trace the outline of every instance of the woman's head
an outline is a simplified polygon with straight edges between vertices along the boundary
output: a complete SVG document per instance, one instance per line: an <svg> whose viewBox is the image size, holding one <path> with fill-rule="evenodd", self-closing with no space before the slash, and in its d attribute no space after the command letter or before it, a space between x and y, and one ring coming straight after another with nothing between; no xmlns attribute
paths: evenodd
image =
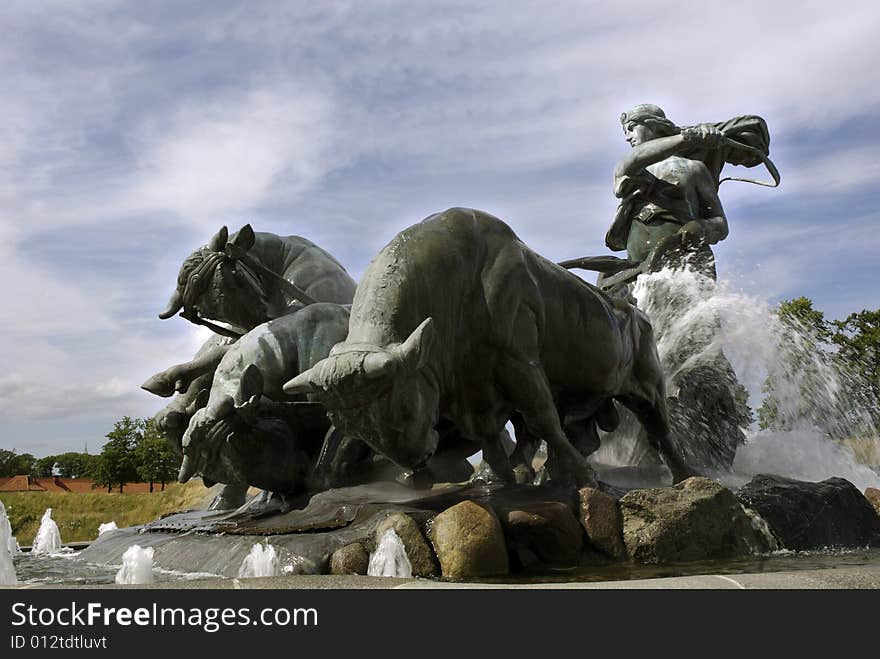
<svg viewBox="0 0 880 659"><path fill-rule="evenodd" d="M620 119L627 141L633 146L650 140L677 134L681 131L674 123L667 119L662 109L652 104L641 104L635 106L629 111L622 114Z"/></svg>

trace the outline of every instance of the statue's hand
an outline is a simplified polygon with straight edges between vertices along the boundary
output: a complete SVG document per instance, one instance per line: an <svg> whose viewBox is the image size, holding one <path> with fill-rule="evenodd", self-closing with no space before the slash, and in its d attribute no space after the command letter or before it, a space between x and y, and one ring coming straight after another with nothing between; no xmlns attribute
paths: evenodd
<svg viewBox="0 0 880 659"><path fill-rule="evenodd" d="M684 224L679 231L682 246L696 245L706 240L706 230L702 223L696 220L692 220Z"/></svg>
<svg viewBox="0 0 880 659"><path fill-rule="evenodd" d="M682 136L685 142L697 143L708 148L714 148L720 145L724 137L720 130L712 124L705 123L690 127L682 130Z"/></svg>

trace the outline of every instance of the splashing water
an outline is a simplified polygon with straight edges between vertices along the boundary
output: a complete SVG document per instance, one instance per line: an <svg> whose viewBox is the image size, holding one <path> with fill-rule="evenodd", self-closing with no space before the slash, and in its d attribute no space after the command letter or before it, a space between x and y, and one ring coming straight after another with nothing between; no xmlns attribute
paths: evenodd
<svg viewBox="0 0 880 659"><path fill-rule="evenodd" d="M13 564L11 546L14 539L11 532L11 528L4 505L0 501L0 585L13 585L17 584L17 575Z"/></svg>
<svg viewBox="0 0 880 659"><path fill-rule="evenodd" d="M262 577L278 576L279 571L279 560L274 546L267 544L254 544L249 553L244 559L237 575L241 578Z"/></svg>
<svg viewBox="0 0 880 659"><path fill-rule="evenodd" d="M52 508L47 508L42 518L38 532L34 540L31 552L32 555L45 555L57 553L61 551L62 545L60 533L57 525L51 516Z"/></svg>
<svg viewBox="0 0 880 659"><path fill-rule="evenodd" d="M153 572L153 561L154 551L153 547L143 548L138 545L133 545L126 550L122 557L122 564L115 577L115 584L146 584L153 583L155 579Z"/></svg>
<svg viewBox="0 0 880 659"><path fill-rule="evenodd" d="M396 577L412 578L412 566L406 552L404 544L392 527L383 534L375 551L370 556L367 574L371 576Z"/></svg>
<svg viewBox="0 0 880 659"><path fill-rule="evenodd" d="M651 320L666 378L671 419L680 446L689 459L715 468L730 480L745 480L757 473L773 473L802 480L821 480L835 475L846 478L861 488L880 484L880 475L868 466L857 463L851 450L837 441L858 436L877 443L878 402L870 396L870 386L822 346L815 330L789 319L783 321L768 301L738 290L691 270L664 270L640 277L632 293ZM722 397L729 405L718 405L717 391L708 393L713 405L698 406L689 398L677 411L685 417L676 424L676 397L683 395L677 385L691 373L704 367L714 368L729 362L731 378ZM707 427L707 419L717 407L726 407L718 416L729 419L727 443L736 455L724 465L700 459L700 447L717 428ZM623 438L614 437L596 453L599 462L608 464L633 464L633 458L652 451L632 437L639 434L630 429ZM759 430L745 402L771 424L773 431ZM740 438L733 438L730 425L741 430ZM700 381L692 390L702 396Z"/></svg>
<svg viewBox="0 0 880 659"><path fill-rule="evenodd" d="M115 521L110 521L112 522L104 523L100 524L98 530L98 538L105 533L111 531L119 529Z"/></svg>

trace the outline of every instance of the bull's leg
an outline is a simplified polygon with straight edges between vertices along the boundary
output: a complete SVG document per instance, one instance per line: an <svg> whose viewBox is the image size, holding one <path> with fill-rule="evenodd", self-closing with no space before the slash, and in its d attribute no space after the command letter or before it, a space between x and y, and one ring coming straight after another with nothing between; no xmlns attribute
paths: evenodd
<svg viewBox="0 0 880 659"><path fill-rule="evenodd" d="M677 483L688 478L699 474L685 463L671 440L668 420L664 399L653 396L628 395L618 399L634 413L644 428L649 441L659 453L672 473L673 483Z"/></svg>
<svg viewBox="0 0 880 659"><path fill-rule="evenodd" d="M553 477L562 480L572 480L576 485L594 487L598 485L594 472L580 452L573 446L564 433L546 376L536 361L507 357L499 367L501 379L505 389L519 412L528 431L534 436L547 442L548 448L548 466Z"/></svg>
<svg viewBox="0 0 880 659"><path fill-rule="evenodd" d="M209 506L209 510L226 510L238 508L245 504L246 494L249 486L245 483L235 483L231 484L225 484L218 495L212 501Z"/></svg>
<svg viewBox="0 0 880 659"><path fill-rule="evenodd" d="M141 387L147 391L161 397L171 397L175 392L181 393L187 390L193 380L203 375L212 374L216 369L222 358L230 348L232 344L224 344L215 346L195 357L191 361L174 365L154 375L145 382Z"/></svg>
<svg viewBox="0 0 880 659"><path fill-rule="evenodd" d="M498 478L506 483L511 484L516 482L514 472L512 468L511 463L503 444L503 437L502 433L507 434L503 429L500 433L486 432L480 436L480 443L484 459Z"/></svg>
<svg viewBox="0 0 880 659"><path fill-rule="evenodd" d="M516 443L514 450L510 457L510 461L513 468L516 483L533 483L535 476L533 464L534 457L540 443L540 439L529 432L521 415L517 413L512 416L511 421L514 428Z"/></svg>
<svg viewBox="0 0 880 659"><path fill-rule="evenodd" d="M358 466L364 466L370 452L368 447L358 439L346 436L342 431L332 426L326 433L322 448L309 483L309 489L316 491L353 484L358 476L357 471Z"/></svg>
<svg viewBox="0 0 880 659"><path fill-rule="evenodd" d="M598 450L600 443L600 438L598 434L598 428L595 417L591 416L587 417L580 415L565 415L563 422L563 427L566 435L582 456L586 457Z"/></svg>

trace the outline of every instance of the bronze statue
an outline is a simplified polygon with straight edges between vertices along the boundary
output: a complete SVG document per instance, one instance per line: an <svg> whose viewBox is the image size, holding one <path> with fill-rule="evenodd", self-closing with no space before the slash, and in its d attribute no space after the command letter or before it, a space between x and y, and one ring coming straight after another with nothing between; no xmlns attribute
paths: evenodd
<svg viewBox="0 0 880 659"><path fill-rule="evenodd" d="M331 349L329 357L290 381L283 389L290 393L310 393L326 404L334 425L400 466L420 471L442 446L438 426L444 421L453 424L462 436L472 441L498 476L510 483L516 479L502 440L505 422L519 414L529 437L548 442L550 474L554 480L596 486L595 474L562 427L566 410L575 409L601 424L614 416L605 413L614 398L633 410L678 481L694 474L669 441L663 378L649 321L640 311L621 300L615 300L527 248L506 224L485 212L452 207L400 232L372 261L356 291L347 340ZM518 433L515 461L532 458L522 451L523 443L535 443Z"/></svg>
<svg viewBox="0 0 880 659"><path fill-rule="evenodd" d="M662 109L652 104L641 104L622 114L620 119L625 138L632 148L617 164L614 171L614 194L621 201L606 236L606 246L615 251L627 251L627 259L610 256L586 257L563 262L564 267L599 271L597 286L616 295L628 298L637 276L666 268L687 268L713 280L716 276L715 261L711 246L728 237L728 221L717 192L722 181L737 180L773 187L779 184L779 174L769 157L769 133L762 117L742 116L723 122L680 127L668 119ZM724 353L717 349L711 357L692 363L690 357L709 344L721 325L717 318L715 330L693 338L685 354L665 354L663 367L670 378L668 389L676 394L669 401L674 440L690 464L703 468L730 469L738 446L745 440L741 429L749 424L752 415L745 401L747 397ZM764 164L772 176L773 182L734 177L721 178L722 169L727 163L749 167ZM678 317L687 312L672 295L659 302ZM666 328L655 323L658 341Z"/></svg>
<svg viewBox="0 0 880 659"><path fill-rule="evenodd" d="M599 287L610 289L621 283L630 283L641 273L657 270L668 264L682 264L686 259L690 267L715 278L714 258L710 246L726 238L730 229L718 193L718 188L725 180L736 180L774 187L779 184L779 174L769 157L769 133L763 119L756 116L737 117L725 122L679 127L669 120L661 108L652 104L640 104L620 116L625 139L633 149L617 163L614 172L614 194L621 201L606 236L606 245L613 251L627 251L627 260L610 257L587 257L563 262L562 266L599 270ZM750 167L764 163L773 178L773 183L738 177L721 178L721 171L726 163Z"/></svg>

